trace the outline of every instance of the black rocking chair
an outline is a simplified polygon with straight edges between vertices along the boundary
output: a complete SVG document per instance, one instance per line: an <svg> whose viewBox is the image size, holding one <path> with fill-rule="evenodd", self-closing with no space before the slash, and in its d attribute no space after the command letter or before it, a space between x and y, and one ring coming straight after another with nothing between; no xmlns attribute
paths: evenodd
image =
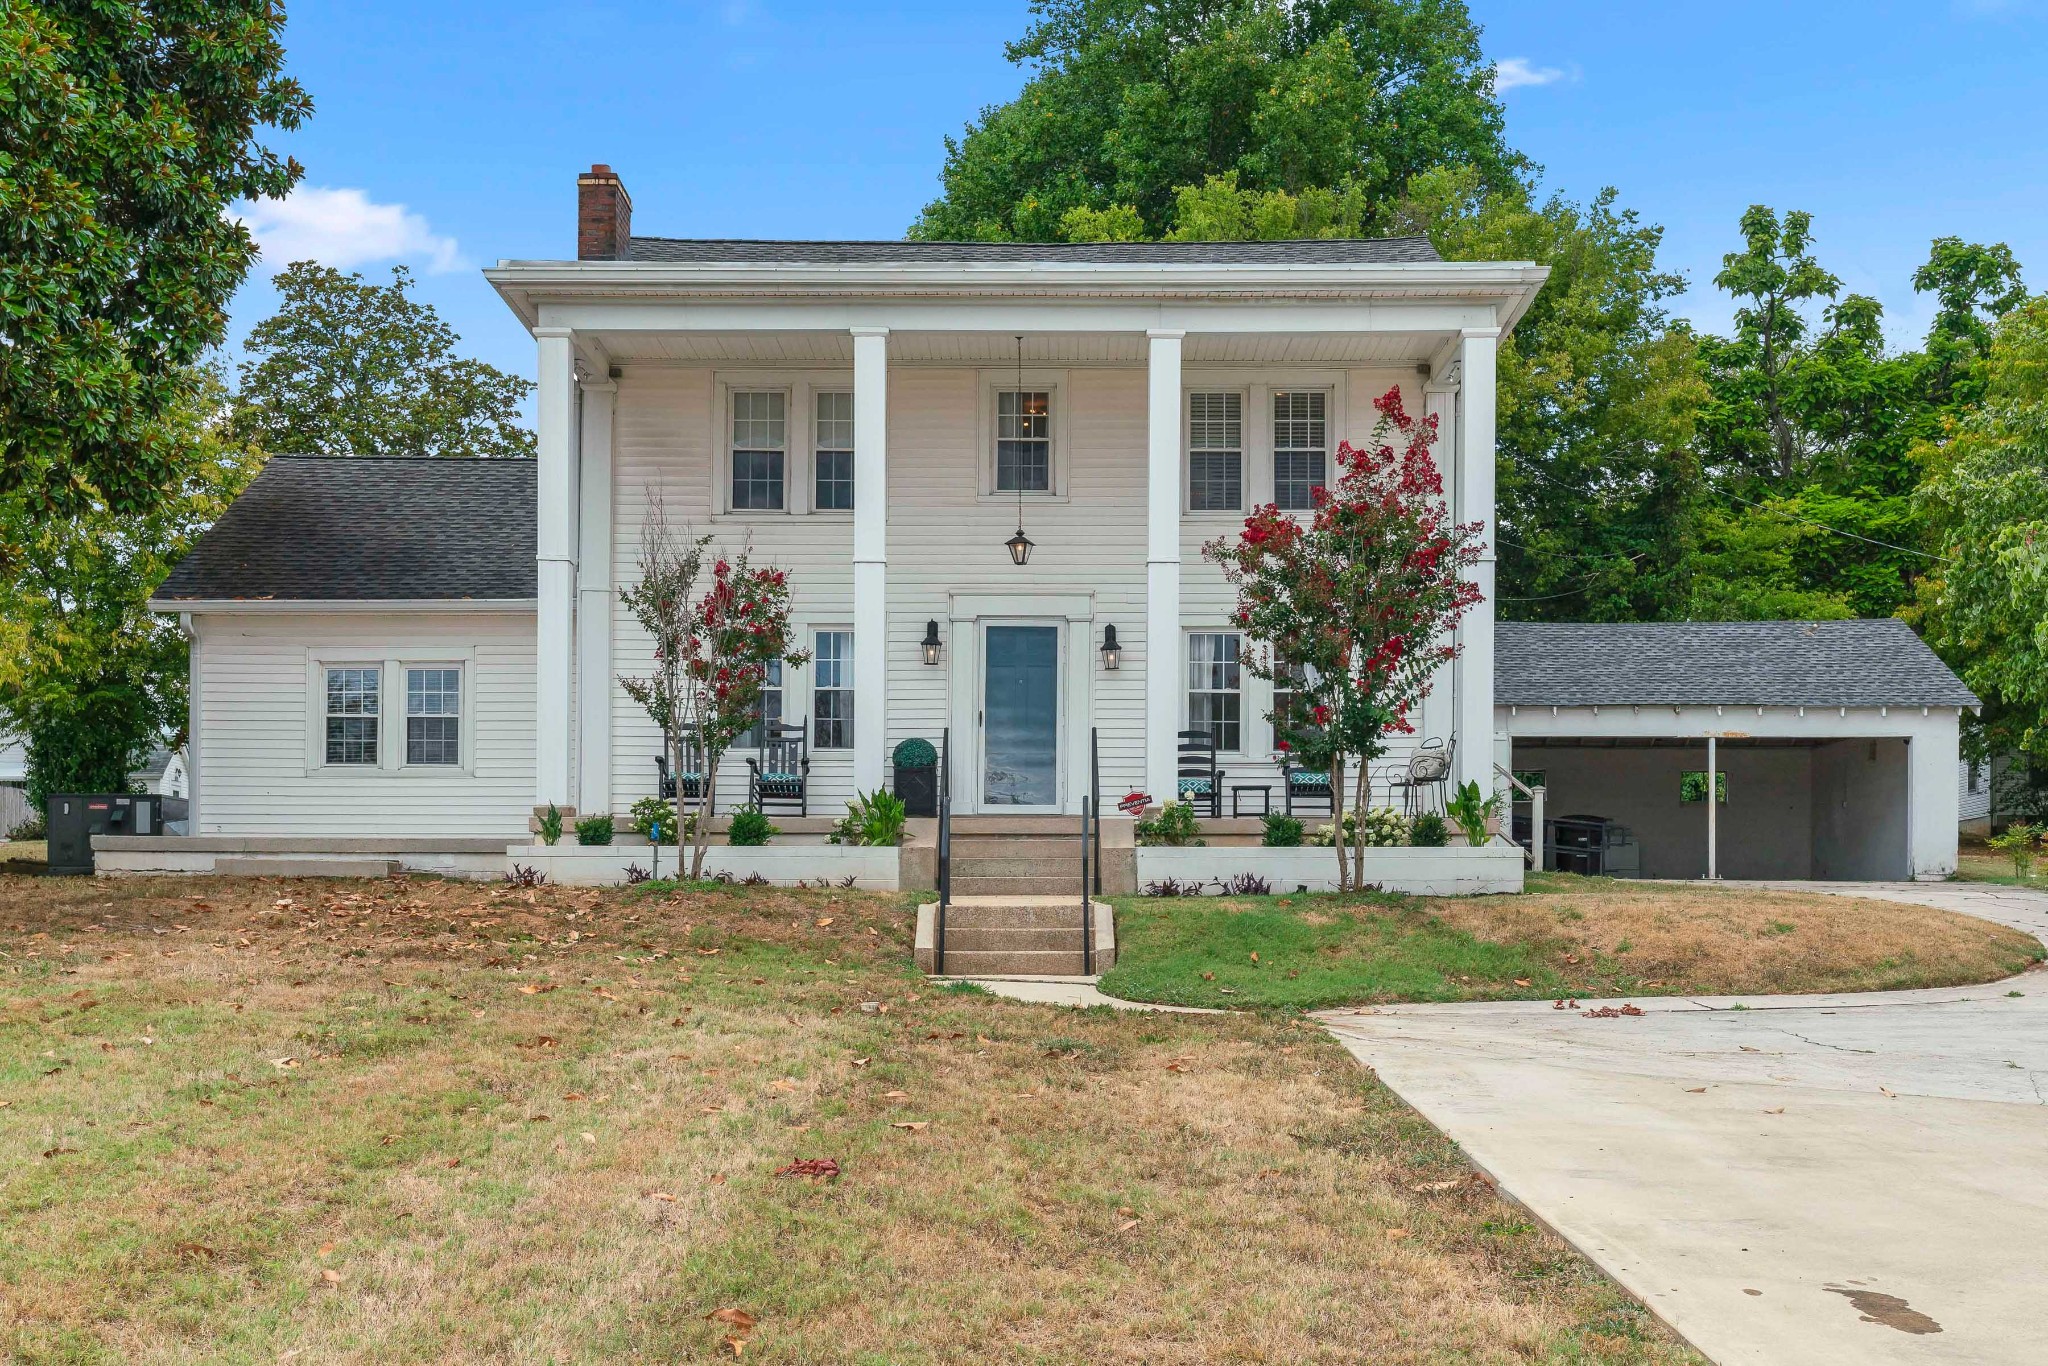
<svg viewBox="0 0 2048 1366"><path fill-rule="evenodd" d="M1286 814L1293 817L1296 813L1334 815L1334 806L1330 775L1327 770L1313 770L1290 761L1283 763Z"/></svg>
<svg viewBox="0 0 2048 1366"><path fill-rule="evenodd" d="M686 806L700 800L706 791L707 767L700 738L695 728L689 728L682 738L682 759L684 767L680 776L669 771L669 746L666 742L656 760L658 777L657 796ZM714 815L716 795L714 790L711 794L711 811Z"/></svg>
<svg viewBox="0 0 2048 1366"><path fill-rule="evenodd" d="M1217 748L1214 733L1206 728L1178 732L1179 756L1177 794L1179 800L1192 804L1199 811L1206 806L1210 819L1221 819L1221 797L1225 773L1217 768Z"/></svg>
<svg viewBox="0 0 2048 1366"><path fill-rule="evenodd" d="M764 721L761 747L757 755L749 758L749 804L764 813L772 806L807 817L808 769L808 725Z"/></svg>

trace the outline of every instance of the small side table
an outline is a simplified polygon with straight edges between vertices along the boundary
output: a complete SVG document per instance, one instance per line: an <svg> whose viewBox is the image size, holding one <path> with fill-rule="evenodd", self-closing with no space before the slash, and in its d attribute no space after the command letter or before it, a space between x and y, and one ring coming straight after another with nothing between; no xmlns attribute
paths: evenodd
<svg viewBox="0 0 2048 1366"><path fill-rule="evenodd" d="M1271 784L1236 784L1229 787L1233 819L1243 814L1240 808L1243 795L1249 793L1257 793L1260 800L1260 810L1252 814L1263 816L1271 814Z"/></svg>

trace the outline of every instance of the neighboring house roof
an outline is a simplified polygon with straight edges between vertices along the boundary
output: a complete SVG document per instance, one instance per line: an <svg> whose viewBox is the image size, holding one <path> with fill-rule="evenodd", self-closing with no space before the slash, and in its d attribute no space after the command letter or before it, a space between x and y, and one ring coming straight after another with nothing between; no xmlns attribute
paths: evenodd
<svg viewBox="0 0 2048 1366"><path fill-rule="evenodd" d="M285 457L274 457L164 581L151 600L161 607L196 601L283 601L530 600L537 596L535 461L516 459Z"/></svg>
<svg viewBox="0 0 2048 1366"><path fill-rule="evenodd" d="M881 241L786 241L636 237L630 240L630 261L719 264L917 264L1030 263L1185 265L1331 265L1441 262L1441 258L1423 235L1380 239L1312 239L1254 242L1025 243L1013 242Z"/></svg>
<svg viewBox="0 0 2048 1366"><path fill-rule="evenodd" d="M1904 622L1893 618L1837 621L1714 622L1591 624L1497 623L1495 630L1495 702L1500 705L1561 706L1624 705L1914 706L1977 707L1979 700Z"/></svg>

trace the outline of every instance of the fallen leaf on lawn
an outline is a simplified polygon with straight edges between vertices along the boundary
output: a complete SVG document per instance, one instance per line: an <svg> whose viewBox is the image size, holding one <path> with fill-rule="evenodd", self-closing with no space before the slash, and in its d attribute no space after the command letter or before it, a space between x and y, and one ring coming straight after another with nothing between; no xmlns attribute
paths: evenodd
<svg viewBox="0 0 2048 1366"><path fill-rule="evenodd" d="M79 1150L65 1146L56 1146L42 1152L42 1157L48 1159L59 1155L76 1154Z"/></svg>
<svg viewBox="0 0 2048 1366"><path fill-rule="evenodd" d="M866 1068L872 1061L871 1057L863 1057L850 1060L850 1065L857 1068Z"/></svg>
<svg viewBox="0 0 2048 1366"><path fill-rule="evenodd" d="M920 1133L929 1127L929 1121L904 1121L902 1122L892 1122L891 1127Z"/></svg>
<svg viewBox="0 0 2048 1366"><path fill-rule="evenodd" d="M1252 951L1249 955L1250 962L1256 963L1260 961L1259 955L1256 951Z"/></svg>
<svg viewBox="0 0 2048 1366"><path fill-rule="evenodd" d="M300 1067L300 1061L295 1057L284 1057L271 1060L273 1066L282 1070Z"/></svg>
<svg viewBox="0 0 2048 1366"><path fill-rule="evenodd" d="M696 953L701 956L714 956L722 951L717 948L703 948L701 947L696 949Z"/></svg>
<svg viewBox="0 0 2048 1366"><path fill-rule="evenodd" d="M342 1279L342 1274L338 1269L329 1268L321 1270L321 1278L324 1283L331 1285L339 1284Z"/></svg>
<svg viewBox="0 0 2048 1366"><path fill-rule="evenodd" d="M541 1035L531 1040L516 1043L515 1047L528 1050L548 1049L558 1047L560 1041L553 1036Z"/></svg>
<svg viewBox="0 0 2048 1366"><path fill-rule="evenodd" d="M1785 1107L1779 1107L1774 1109L1768 1109L1762 1112L1768 1115L1779 1115L1785 1113Z"/></svg>
<svg viewBox="0 0 2048 1366"><path fill-rule="evenodd" d="M1164 1066L1165 1070L1176 1073L1186 1073L1189 1069L1187 1064L1192 1059L1184 1058L1178 1058L1167 1062Z"/></svg>
<svg viewBox="0 0 2048 1366"><path fill-rule="evenodd" d="M461 1158L450 1158L445 1164L446 1167L451 1169L461 1166Z"/></svg>
<svg viewBox="0 0 2048 1366"><path fill-rule="evenodd" d="M735 1308L721 1308L704 1315L705 1320L723 1323L738 1332L751 1332L758 1322L755 1316L741 1309Z"/></svg>
<svg viewBox="0 0 2048 1366"><path fill-rule="evenodd" d="M1238 994L1235 989L1226 987L1218 987L1219 994Z"/></svg>
<svg viewBox="0 0 2048 1366"><path fill-rule="evenodd" d="M1762 1051L1757 1048L1745 1045L1738 1045L1739 1051L1747 1053L1758 1053Z"/></svg>
<svg viewBox="0 0 2048 1366"><path fill-rule="evenodd" d="M0 1100L0 1108L8 1108L12 1106L14 1102L11 1100Z"/></svg>
<svg viewBox="0 0 2048 1366"><path fill-rule="evenodd" d="M703 1113L718 1113L723 1111L725 1107L718 1105L705 1105L700 1108Z"/></svg>
<svg viewBox="0 0 2048 1366"><path fill-rule="evenodd" d="M318 1257L325 1258L331 1255L335 1249L335 1243L329 1242L320 1247L317 1252Z"/></svg>
<svg viewBox="0 0 2048 1366"><path fill-rule="evenodd" d="M1208 981L1214 981L1217 975L1212 971L1206 971L1201 974L1202 979Z"/></svg>
<svg viewBox="0 0 2048 1366"><path fill-rule="evenodd" d="M883 1094L883 1099L898 1100L903 1100L908 1099L908 1093L901 1090L891 1090Z"/></svg>
<svg viewBox="0 0 2048 1366"><path fill-rule="evenodd" d="M1411 1236L1409 1229L1396 1227L1385 1230L1385 1236L1391 1240L1402 1240Z"/></svg>
<svg viewBox="0 0 2048 1366"><path fill-rule="evenodd" d="M596 987L592 989L593 993L602 999L615 1001L619 999L605 988L601 987Z"/></svg>
<svg viewBox="0 0 2048 1366"><path fill-rule="evenodd" d="M1881 1085L1878 1088L1881 1094L1889 1098L1896 1098L1896 1093Z"/></svg>
<svg viewBox="0 0 2048 1366"><path fill-rule="evenodd" d="M586 1099L585 1093L577 1091L572 1091L564 1094L563 1099L566 1101L576 1101Z"/></svg>
<svg viewBox="0 0 2048 1366"><path fill-rule="evenodd" d="M174 1245L176 1251L185 1255L203 1257L211 1260L218 1255L212 1248L195 1242L181 1242Z"/></svg>
<svg viewBox="0 0 2048 1366"><path fill-rule="evenodd" d="M1515 978L1512 983L1519 987L1530 987L1532 983L1531 979L1525 978Z"/></svg>
<svg viewBox="0 0 2048 1366"><path fill-rule="evenodd" d="M557 989L557 984L550 983L546 984L530 983L521 986L518 990L522 994L531 995L551 992Z"/></svg>
<svg viewBox="0 0 2048 1366"><path fill-rule="evenodd" d="M662 1191L647 1192L647 1198L667 1203L676 1203L678 1199L675 1195Z"/></svg>
<svg viewBox="0 0 2048 1366"><path fill-rule="evenodd" d="M1410 1190L1420 1193L1436 1193L1454 1189L1463 1184L1463 1178L1450 1179L1418 1183L1411 1185Z"/></svg>
<svg viewBox="0 0 2048 1366"><path fill-rule="evenodd" d="M1694 1094L1703 1094L1708 1089L1705 1087L1695 1087L1693 1088L1686 1088L1686 1092Z"/></svg>
<svg viewBox="0 0 2048 1366"><path fill-rule="evenodd" d="M792 1161L774 1172L775 1176L795 1176L816 1182L837 1178L841 1173L841 1169L834 1158L806 1158Z"/></svg>
<svg viewBox="0 0 2048 1366"><path fill-rule="evenodd" d="M591 1144L595 1144L597 1140L593 1132L585 1131L578 1135L585 1143Z"/></svg>
<svg viewBox="0 0 2048 1366"><path fill-rule="evenodd" d="M552 1117L546 1114L537 1114L528 1116L527 1121L531 1123L549 1122Z"/></svg>
<svg viewBox="0 0 2048 1366"><path fill-rule="evenodd" d="M1126 1232L1136 1227L1139 1221L1135 1218L1130 1218L1120 1223L1117 1228L1117 1232Z"/></svg>
<svg viewBox="0 0 2048 1366"><path fill-rule="evenodd" d="M815 926L820 928L827 927L834 923L834 917L819 917L814 922Z"/></svg>

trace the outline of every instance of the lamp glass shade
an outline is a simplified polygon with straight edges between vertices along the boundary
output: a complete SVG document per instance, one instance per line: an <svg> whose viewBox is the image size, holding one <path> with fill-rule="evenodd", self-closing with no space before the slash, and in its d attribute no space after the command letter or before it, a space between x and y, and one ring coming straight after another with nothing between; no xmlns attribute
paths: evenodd
<svg viewBox="0 0 2048 1366"><path fill-rule="evenodd" d="M1105 671L1119 671L1121 651L1114 625L1105 625L1101 652Z"/></svg>
<svg viewBox="0 0 2048 1366"><path fill-rule="evenodd" d="M920 643L923 663L928 666L936 666L939 662L942 648L935 619L928 620L926 633Z"/></svg>
<svg viewBox="0 0 2048 1366"><path fill-rule="evenodd" d="M1015 565L1022 567L1028 564L1034 545L1020 526L1017 532L1006 542L1006 546Z"/></svg>

